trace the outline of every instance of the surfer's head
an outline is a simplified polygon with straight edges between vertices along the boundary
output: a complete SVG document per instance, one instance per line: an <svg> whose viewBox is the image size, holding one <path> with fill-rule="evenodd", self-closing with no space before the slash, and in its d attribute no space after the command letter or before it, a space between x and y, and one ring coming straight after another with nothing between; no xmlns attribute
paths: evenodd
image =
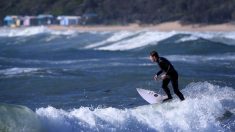
<svg viewBox="0 0 235 132"><path fill-rule="evenodd" d="M159 56L157 52L156 51L152 51L151 53L150 51L150 60L153 62L157 62Z"/></svg>

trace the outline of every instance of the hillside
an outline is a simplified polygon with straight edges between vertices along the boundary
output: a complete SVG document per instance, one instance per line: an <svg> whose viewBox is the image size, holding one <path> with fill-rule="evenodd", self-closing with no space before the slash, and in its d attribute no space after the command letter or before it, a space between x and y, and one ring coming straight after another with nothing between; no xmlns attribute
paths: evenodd
<svg viewBox="0 0 235 132"><path fill-rule="evenodd" d="M235 21L235 0L173 0L111 0L61 0L57 1L53 0L7 0L5 1L0 1L0 19L3 20L4 16L9 15L35 15L42 14L65 15L81 15L85 13L95 13L98 15L100 24L123 24L134 23L136 22L142 24L154 24L169 21L173 21L178 20L184 23L203 23L201 24L221 23Z"/></svg>

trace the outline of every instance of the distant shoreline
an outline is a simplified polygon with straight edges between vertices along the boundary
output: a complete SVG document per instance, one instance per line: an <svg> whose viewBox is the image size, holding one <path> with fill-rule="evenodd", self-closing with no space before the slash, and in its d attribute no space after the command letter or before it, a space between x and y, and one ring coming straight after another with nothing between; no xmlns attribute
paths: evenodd
<svg viewBox="0 0 235 132"><path fill-rule="evenodd" d="M193 32L235 32L235 22L234 24L230 23L216 24L210 24L206 25L196 24L192 24L182 25L180 22L177 21L173 22L167 22L159 24L153 25L140 25L133 23L135 24L123 25L76 25L70 26L50 25L41 25L51 30L63 31L67 30L71 30L84 32L95 31L101 32L110 31L153 31L168 32L172 31ZM18 27L14 28L6 27L0 27L1 30L1 28L14 29L23 29L32 27L36 27L34 26L31 26L27 27Z"/></svg>
<svg viewBox="0 0 235 132"><path fill-rule="evenodd" d="M235 24L228 23L220 24L209 25L191 24L185 25L179 24L181 23L177 21L175 22L167 22L155 25L144 25L144 26L136 24L130 24L126 26L124 25L113 25L115 26L109 25L103 25L85 26L67 26L69 27L61 26L57 25L47 26L49 29L56 30L68 30L87 31L137 31L141 30L156 31L180 31L199 32L223 32L230 32L235 31Z"/></svg>

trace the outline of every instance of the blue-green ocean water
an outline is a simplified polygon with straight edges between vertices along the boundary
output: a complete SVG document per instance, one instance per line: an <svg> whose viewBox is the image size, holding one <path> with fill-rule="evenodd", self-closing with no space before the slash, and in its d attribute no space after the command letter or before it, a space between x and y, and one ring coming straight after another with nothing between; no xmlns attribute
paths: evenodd
<svg viewBox="0 0 235 132"><path fill-rule="evenodd" d="M13 29L3 28L0 29L0 131L64 131L151 131L235 131L235 32L187 32L127 31L105 32L82 32L70 30L60 31L50 30L44 27L34 27L30 28ZM157 50L161 56L165 57L171 61L179 74L179 85L182 92L187 99L181 103L171 90L174 97L174 101L161 105L148 105L137 93L136 88L143 88L153 90L165 94L161 89L161 82L152 80L154 75L160 68L149 60L149 52L153 50Z"/></svg>

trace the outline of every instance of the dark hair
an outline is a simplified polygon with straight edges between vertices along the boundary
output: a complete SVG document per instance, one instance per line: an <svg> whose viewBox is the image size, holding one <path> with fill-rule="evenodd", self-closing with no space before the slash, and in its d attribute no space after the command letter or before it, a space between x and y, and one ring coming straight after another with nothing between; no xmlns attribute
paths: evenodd
<svg viewBox="0 0 235 132"><path fill-rule="evenodd" d="M153 52L150 52L151 57L152 56L159 57L158 53L155 51L151 51Z"/></svg>

